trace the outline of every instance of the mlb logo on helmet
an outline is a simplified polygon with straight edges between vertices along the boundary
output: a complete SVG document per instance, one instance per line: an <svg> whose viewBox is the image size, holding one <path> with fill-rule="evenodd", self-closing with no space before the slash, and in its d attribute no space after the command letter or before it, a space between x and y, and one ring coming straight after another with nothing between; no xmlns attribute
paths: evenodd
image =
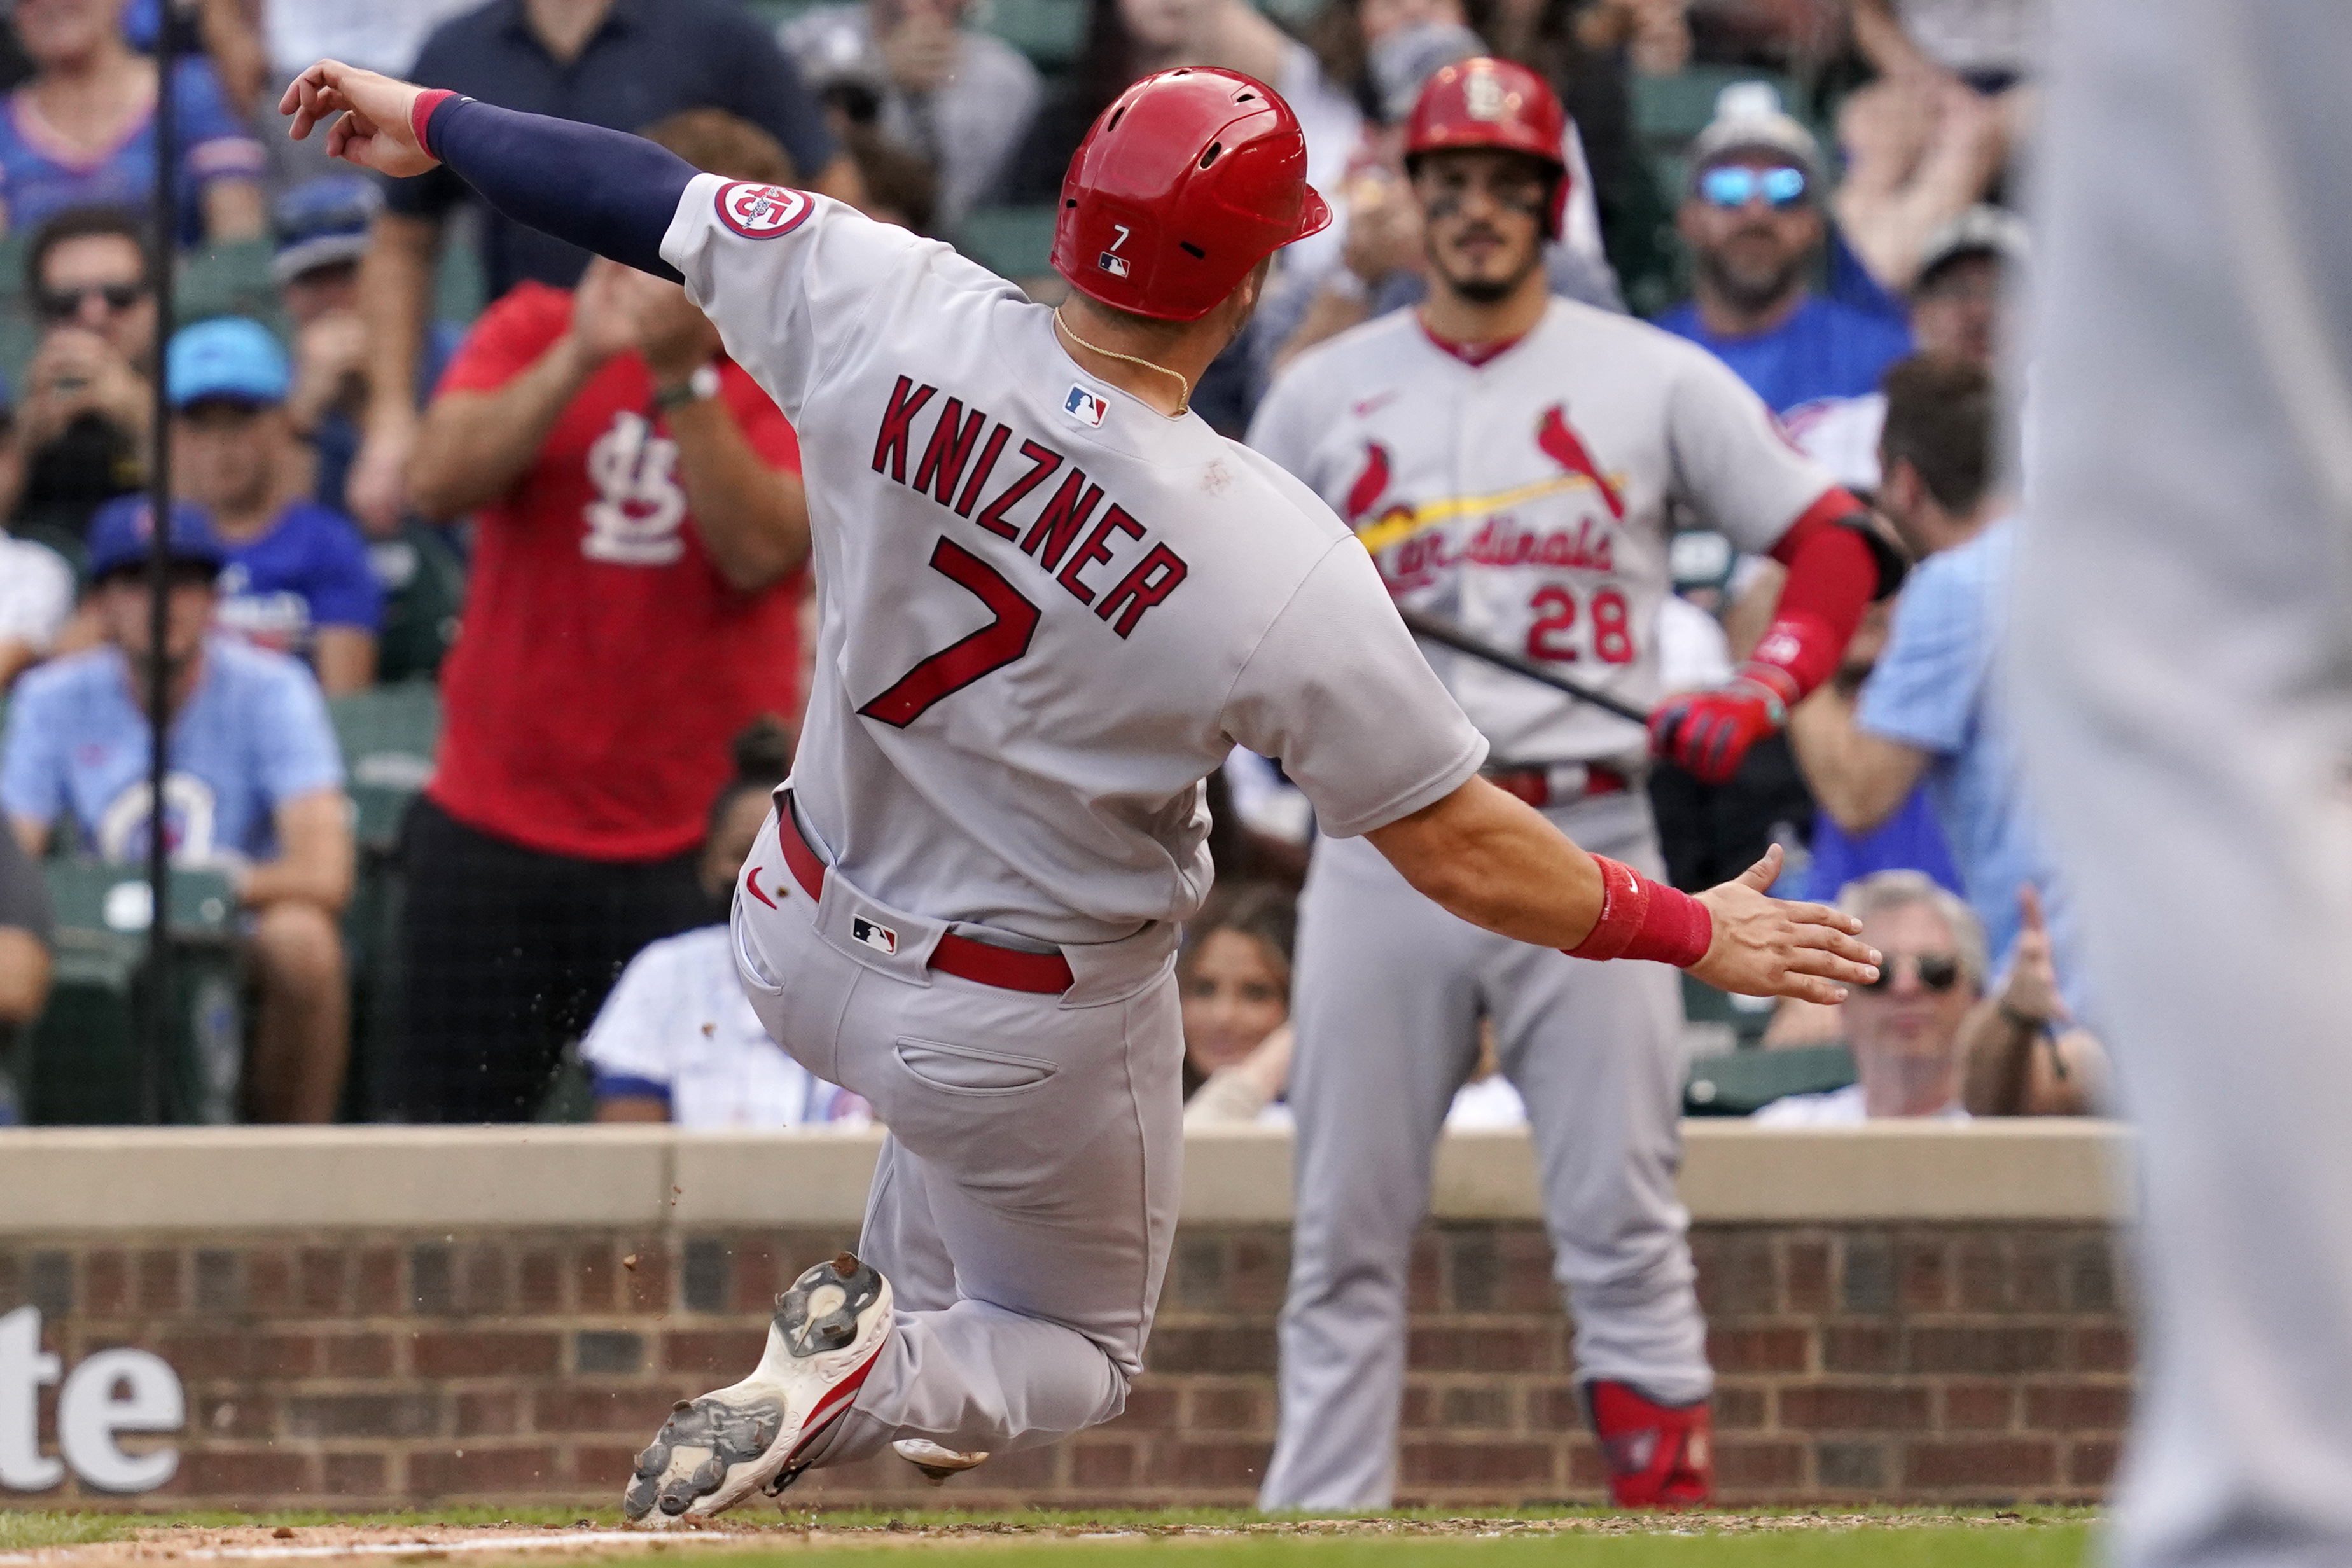
<svg viewBox="0 0 2352 1568"><path fill-rule="evenodd" d="M1129 276L1130 269L1127 260L1106 250L1098 256L1097 265L1100 269L1115 277L1125 277Z"/></svg>
<svg viewBox="0 0 2352 1568"><path fill-rule="evenodd" d="M885 955L895 955L898 950L898 936L892 929L860 917L853 917L852 932L854 938Z"/></svg>
<svg viewBox="0 0 2352 1568"><path fill-rule="evenodd" d="M1065 413L1078 423L1091 428L1101 426L1107 412L1107 403L1103 399L1080 386L1073 385L1069 390L1065 404Z"/></svg>

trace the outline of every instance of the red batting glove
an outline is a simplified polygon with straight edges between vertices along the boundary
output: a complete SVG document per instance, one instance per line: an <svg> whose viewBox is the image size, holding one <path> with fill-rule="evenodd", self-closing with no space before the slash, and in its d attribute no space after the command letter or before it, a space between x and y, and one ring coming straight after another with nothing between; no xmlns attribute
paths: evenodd
<svg viewBox="0 0 2352 1568"><path fill-rule="evenodd" d="M1703 782L1720 786L1734 777L1750 746L1783 727L1796 683L1776 665L1745 664L1730 683L1716 689L1684 694L1668 700L1653 714L1649 726L1654 749L1659 756L1682 766Z"/></svg>

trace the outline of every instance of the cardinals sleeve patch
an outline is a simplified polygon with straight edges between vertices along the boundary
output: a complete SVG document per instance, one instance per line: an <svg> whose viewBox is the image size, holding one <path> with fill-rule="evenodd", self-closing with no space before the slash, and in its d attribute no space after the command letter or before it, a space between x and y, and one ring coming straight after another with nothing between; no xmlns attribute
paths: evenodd
<svg viewBox="0 0 2352 1568"><path fill-rule="evenodd" d="M733 232L747 238L762 239L779 236L800 225L814 208L812 200L803 193L777 185L737 181L722 186L716 194L716 212L720 220Z"/></svg>

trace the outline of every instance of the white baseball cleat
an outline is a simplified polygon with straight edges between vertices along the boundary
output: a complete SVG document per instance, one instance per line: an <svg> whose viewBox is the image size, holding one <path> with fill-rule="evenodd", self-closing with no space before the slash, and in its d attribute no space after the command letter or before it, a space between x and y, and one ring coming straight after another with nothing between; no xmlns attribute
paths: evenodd
<svg viewBox="0 0 2352 1568"><path fill-rule="evenodd" d="M648 1447L638 1455L623 1502L625 1521L650 1528L669 1528L684 1518L716 1515L761 1490L779 1493L807 1467L800 1458L826 1427L846 1411L892 1332L892 1292L880 1273L846 1252L806 1270L779 1297L761 1360L748 1378L692 1401L679 1403Z"/></svg>
<svg viewBox="0 0 2352 1568"><path fill-rule="evenodd" d="M989 1451L961 1451L950 1449L927 1439L913 1438L895 1441L892 1445L895 1453L918 1469L932 1485L943 1485L951 1476L977 1467L991 1458Z"/></svg>

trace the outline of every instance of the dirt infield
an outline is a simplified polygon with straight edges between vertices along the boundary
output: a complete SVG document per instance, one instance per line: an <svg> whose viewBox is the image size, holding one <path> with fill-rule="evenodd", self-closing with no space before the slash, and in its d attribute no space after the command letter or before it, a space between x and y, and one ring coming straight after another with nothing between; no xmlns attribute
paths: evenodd
<svg viewBox="0 0 2352 1568"><path fill-rule="evenodd" d="M1276 1540L1452 1541L1678 1535L1755 1536L1811 1532L1908 1531L1925 1529L2028 1532L2084 1520L2077 1511L1922 1511L1915 1512L1795 1511L1659 1517L1597 1513L1543 1517L1431 1517L1192 1522L1107 1520L888 1520L869 1523L834 1523L816 1514L770 1520L730 1518L694 1529L657 1532L629 1531L585 1518L570 1526L400 1523L291 1525L131 1522L117 1538L34 1546L0 1553L0 1568L100 1568L129 1563L402 1560L543 1561L551 1556L690 1555L733 1550L782 1553L841 1548L1167 1541L1241 1543Z"/></svg>

